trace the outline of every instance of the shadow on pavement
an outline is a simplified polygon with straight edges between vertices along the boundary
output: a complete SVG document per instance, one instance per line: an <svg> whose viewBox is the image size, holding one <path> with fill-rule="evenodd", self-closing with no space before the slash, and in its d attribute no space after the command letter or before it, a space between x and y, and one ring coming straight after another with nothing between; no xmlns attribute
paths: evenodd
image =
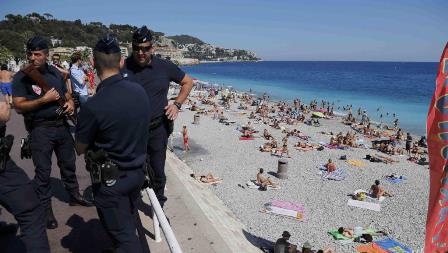
<svg viewBox="0 0 448 253"><path fill-rule="evenodd" d="M99 219L91 219L86 222L83 217L73 214L67 221L66 225L71 228L71 230L68 235L64 236L61 241L62 248L68 249L69 252L78 253L87 253L100 252L104 249L110 248L112 247L112 243L109 238L102 226L102 225Z"/></svg>

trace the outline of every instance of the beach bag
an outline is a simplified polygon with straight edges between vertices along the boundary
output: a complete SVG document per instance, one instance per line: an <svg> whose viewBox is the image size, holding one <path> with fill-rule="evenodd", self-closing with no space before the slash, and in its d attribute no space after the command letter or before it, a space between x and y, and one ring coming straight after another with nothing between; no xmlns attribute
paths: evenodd
<svg viewBox="0 0 448 253"><path fill-rule="evenodd" d="M340 158L340 160L347 160L347 156L346 155L342 155Z"/></svg>
<svg viewBox="0 0 448 253"><path fill-rule="evenodd" d="M361 201L365 201L365 200L367 196L365 192L361 192L357 193L355 197L357 199L355 200Z"/></svg>

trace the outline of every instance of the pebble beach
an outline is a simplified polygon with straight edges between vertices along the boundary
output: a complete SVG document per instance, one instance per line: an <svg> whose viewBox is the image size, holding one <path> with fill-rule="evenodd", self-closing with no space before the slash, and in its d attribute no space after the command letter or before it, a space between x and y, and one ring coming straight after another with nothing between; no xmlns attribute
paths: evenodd
<svg viewBox="0 0 448 253"><path fill-rule="evenodd" d="M341 227L352 228L356 227L371 228L386 232L388 236L416 251L423 248L429 189L429 173L428 166L419 165L407 160L408 155L395 155L389 157L398 162L392 164L374 163L364 159L368 154L380 154L379 151L371 149L371 139L363 138L366 148L352 148L348 150L328 149L303 152L295 149L293 145L297 142L298 138L289 136L288 145L291 158L285 158L288 162L288 180L275 177L280 157L259 151L259 147L267 142L261 135L266 128L279 143L285 135L282 130L248 119L250 112L255 110L255 106L250 106L245 110L238 110L239 101L230 104L229 110L224 110L224 115L235 124L225 125L212 118L213 114L200 114L199 124L193 124L193 119L196 112L185 109L179 114L169 145L179 157L194 171L195 175L206 175L210 172L216 177L223 179L222 183L208 186L234 213L247 228L246 232L256 239L257 246L271 246L281 235L285 229L292 234L290 242L301 247L305 242L309 242L315 250L329 246L337 252L354 252L359 243L341 243L328 234L329 230ZM361 188L367 191L377 178L383 187L394 195L381 202L381 212L348 206L347 202L354 191ZM352 130L349 126L343 124L340 116L332 119L320 119L321 127L308 126L302 123L291 125L282 124L288 130L297 129L311 137L314 142L329 143L330 135L321 132L345 133ZM282 200L300 204L304 206L304 219L300 220L261 212L265 204L273 200ZM263 168L272 181L279 184L280 189L264 191L247 188L246 182L255 178L259 168ZM341 181L323 179L319 174L319 167L331 158L347 177ZM244 125L251 121L253 128L259 132L255 134L254 140L240 140L241 132L236 130L238 125ZM181 132L184 125L188 128L190 151L184 152ZM388 183L383 177L391 174L400 175L406 178L401 184ZM362 160L366 167L356 167L339 158L344 155L349 159ZM210 110L212 106L198 104L201 109ZM196 98L192 95L191 102L195 102ZM214 98L218 104L220 99ZM359 139L363 135L357 134Z"/></svg>

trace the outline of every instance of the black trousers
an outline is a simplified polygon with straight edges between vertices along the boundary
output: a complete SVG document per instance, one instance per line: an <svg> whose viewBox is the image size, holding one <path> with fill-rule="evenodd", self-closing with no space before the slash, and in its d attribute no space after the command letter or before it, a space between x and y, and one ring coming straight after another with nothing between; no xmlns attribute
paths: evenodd
<svg viewBox="0 0 448 253"><path fill-rule="evenodd" d="M166 196L164 195L164 191L166 182L165 167L166 154L168 138L168 134L167 129L163 123L162 125L150 131L149 134L148 146L147 151L151 166L154 171L155 180L153 189L162 207L167 200Z"/></svg>
<svg viewBox="0 0 448 253"><path fill-rule="evenodd" d="M142 252L141 244L136 234L137 222L136 216L137 214L136 204L140 198L140 192L144 179L144 174L142 168L137 170L127 171L123 172L119 179L112 186L108 186L102 183L93 185L94 203L97 209L98 215L105 229L113 241L117 253L126 252L138 253Z"/></svg>
<svg viewBox="0 0 448 253"><path fill-rule="evenodd" d="M42 207L31 183L31 182L23 170L16 165L11 159L7 161L5 172L0 173L0 204L13 215L17 221L21 232L21 238L25 245L27 252L39 253L50 252L45 223L45 213Z"/></svg>
<svg viewBox="0 0 448 253"><path fill-rule="evenodd" d="M60 169L61 179L65 187L68 192L79 192L79 187L75 173L76 169L75 163L76 159L74 147L74 142L68 127L61 125L63 126L53 127L39 126L34 128L31 133L31 139L32 159L35 166L35 173L34 182L36 186L37 193L43 207L47 208L51 206L51 198L52 194L50 184L50 177L52 165L51 157L52 159L53 150L57 158L57 163Z"/></svg>

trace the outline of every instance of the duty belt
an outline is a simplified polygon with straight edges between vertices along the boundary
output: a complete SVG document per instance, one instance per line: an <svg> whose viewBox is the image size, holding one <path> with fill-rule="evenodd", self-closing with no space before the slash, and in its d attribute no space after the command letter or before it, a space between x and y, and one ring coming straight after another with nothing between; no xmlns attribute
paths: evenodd
<svg viewBox="0 0 448 253"><path fill-rule="evenodd" d="M151 121L149 125L149 131L153 130L157 128L163 124L164 120L164 116L160 116L156 118Z"/></svg>
<svg viewBox="0 0 448 253"><path fill-rule="evenodd" d="M53 119L55 120L51 120L33 121L32 125L34 126L32 127L57 127L65 125L65 123L64 119Z"/></svg>

